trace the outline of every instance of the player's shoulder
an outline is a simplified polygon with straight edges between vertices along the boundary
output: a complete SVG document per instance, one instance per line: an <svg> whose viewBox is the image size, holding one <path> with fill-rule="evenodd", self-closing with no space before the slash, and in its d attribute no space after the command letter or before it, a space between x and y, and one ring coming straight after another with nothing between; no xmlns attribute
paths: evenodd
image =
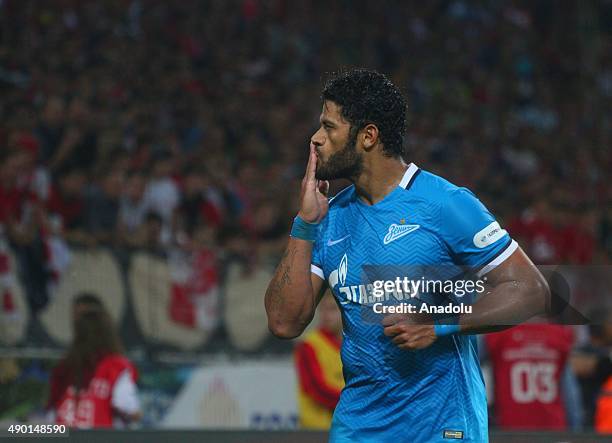
<svg viewBox="0 0 612 443"><path fill-rule="evenodd" d="M100 360L96 369L96 376L107 380L112 383L115 383L122 374L127 370L133 380L136 381L139 377L138 369L134 365L128 358L120 354L108 354Z"/></svg>
<svg viewBox="0 0 612 443"><path fill-rule="evenodd" d="M472 194L468 189L458 186L446 179L434 173L423 169L418 169L418 174L407 189L415 193L420 194L430 199L444 201L457 194L465 193L466 192Z"/></svg>
<svg viewBox="0 0 612 443"><path fill-rule="evenodd" d="M460 214L472 214L472 216L482 212L487 212L486 208L473 192L467 188L459 186L442 177L428 171L420 170L419 175L412 185L411 191L429 204L438 208L438 213L442 219Z"/></svg>
<svg viewBox="0 0 612 443"><path fill-rule="evenodd" d="M99 362L98 365L99 370L104 371L119 372L125 369L131 369L133 366L128 358L120 354L113 353L105 355Z"/></svg>

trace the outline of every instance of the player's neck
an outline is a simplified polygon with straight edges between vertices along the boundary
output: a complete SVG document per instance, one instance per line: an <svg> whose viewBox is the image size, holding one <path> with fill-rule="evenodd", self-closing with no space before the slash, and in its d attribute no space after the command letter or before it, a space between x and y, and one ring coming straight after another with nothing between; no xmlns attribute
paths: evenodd
<svg viewBox="0 0 612 443"><path fill-rule="evenodd" d="M398 186L402 179L408 166L403 160L399 159L383 157L383 158L365 165L361 174L358 179L354 181L355 189L360 199L366 204L373 205L382 200Z"/></svg>

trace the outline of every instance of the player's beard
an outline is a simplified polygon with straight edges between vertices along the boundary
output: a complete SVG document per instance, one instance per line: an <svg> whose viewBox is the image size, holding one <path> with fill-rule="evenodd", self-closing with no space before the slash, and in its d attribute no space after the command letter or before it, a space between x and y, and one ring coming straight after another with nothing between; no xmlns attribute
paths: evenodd
<svg viewBox="0 0 612 443"><path fill-rule="evenodd" d="M315 175L318 180L332 180L341 178L345 178L353 181L357 179L361 173L363 168L363 158L357 151L356 147L357 135L358 131L351 128L349 135L349 139L341 150L331 155L326 161L318 160Z"/></svg>

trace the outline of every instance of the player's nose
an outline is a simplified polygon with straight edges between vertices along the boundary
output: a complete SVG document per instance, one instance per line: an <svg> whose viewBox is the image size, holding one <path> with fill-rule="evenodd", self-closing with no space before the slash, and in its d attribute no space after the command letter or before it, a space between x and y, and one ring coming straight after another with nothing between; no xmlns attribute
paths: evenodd
<svg viewBox="0 0 612 443"><path fill-rule="evenodd" d="M315 148L321 146L323 146L325 142L325 138L321 130L318 130L311 138L310 142Z"/></svg>

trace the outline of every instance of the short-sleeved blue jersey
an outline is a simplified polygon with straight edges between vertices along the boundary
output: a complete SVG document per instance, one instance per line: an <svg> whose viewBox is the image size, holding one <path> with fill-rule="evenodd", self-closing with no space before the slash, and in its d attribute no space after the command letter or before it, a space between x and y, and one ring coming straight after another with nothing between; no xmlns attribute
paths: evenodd
<svg viewBox="0 0 612 443"><path fill-rule="evenodd" d="M473 194L411 164L399 185L381 201L369 206L358 198L352 185L330 199L330 207L313 249L311 271L327 281L342 311L343 329L342 361L346 385L335 411L330 436L330 442L448 442L460 438L466 442L488 442L486 397L474 337L455 335L438 338L430 347L416 351L401 350L384 334L382 325L363 319L364 293L363 268L370 265L381 266L414 265L471 267L480 276L504 261L518 246L499 225L491 214Z"/></svg>

